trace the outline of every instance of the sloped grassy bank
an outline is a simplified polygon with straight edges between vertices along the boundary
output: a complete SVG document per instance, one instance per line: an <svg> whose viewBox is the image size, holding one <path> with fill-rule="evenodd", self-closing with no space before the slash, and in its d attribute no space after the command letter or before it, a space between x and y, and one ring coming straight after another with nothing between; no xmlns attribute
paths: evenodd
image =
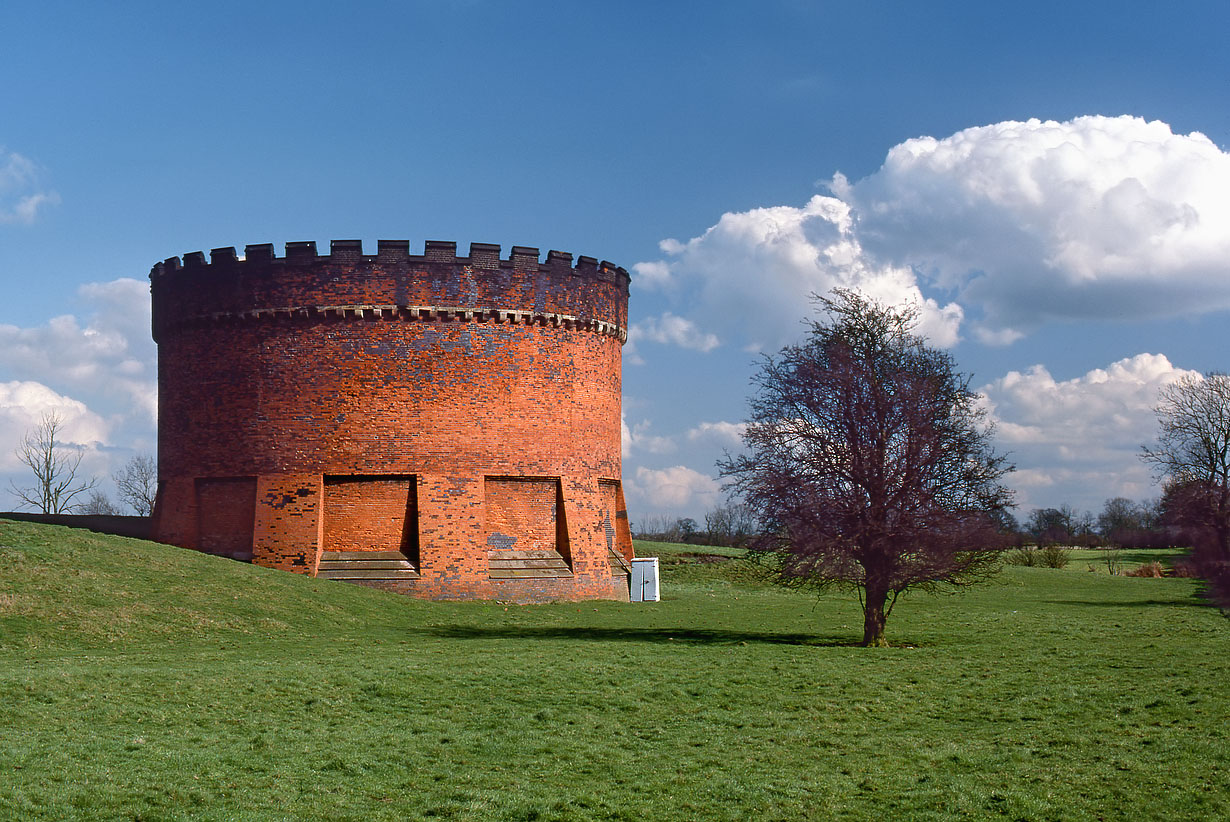
<svg viewBox="0 0 1230 822"><path fill-rule="evenodd" d="M853 598L790 593L761 585L739 562L687 555L729 553L690 546L638 545L638 553L663 556L664 600L656 604L579 603L538 606L420 602L357 587L283 574L158 545L53 527L2 522L0 526L0 818L165 819L821 819L825 818L1204 819L1229 817L1230 625L1217 612L1198 603L1193 580L1113 577L1080 569L1007 568L997 581L959 596L904 598L888 624L892 649L858 649L860 614Z"/></svg>

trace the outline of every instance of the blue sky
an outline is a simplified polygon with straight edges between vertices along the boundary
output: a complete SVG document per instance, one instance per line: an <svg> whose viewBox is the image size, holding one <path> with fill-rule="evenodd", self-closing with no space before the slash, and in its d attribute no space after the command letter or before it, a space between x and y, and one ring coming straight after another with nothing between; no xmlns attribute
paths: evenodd
<svg viewBox="0 0 1230 822"><path fill-rule="evenodd" d="M840 283L924 305L925 329L986 392L1003 450L1013 453L1020 511L1066 503L1096 512L1108 496L1151 497L1158 493L1134 452L1151 434L1155 390L1183 372L1230 368L1230 127L1225 3L712 3L472 3L9 3L0 41L0 270L7 298L0 306L0 442L14 443L43 410L60 408L100 477L154 444L154 347L148 336L148 268L182 252L263 242L400 239L531 245L610 259L632 270L632 344L624 351L625 478L632 515L700 515L720 498L713 462L735 444L757 355L799 336L810 293ZM0 452L0 481L21 476L7 445Z"/></svg>

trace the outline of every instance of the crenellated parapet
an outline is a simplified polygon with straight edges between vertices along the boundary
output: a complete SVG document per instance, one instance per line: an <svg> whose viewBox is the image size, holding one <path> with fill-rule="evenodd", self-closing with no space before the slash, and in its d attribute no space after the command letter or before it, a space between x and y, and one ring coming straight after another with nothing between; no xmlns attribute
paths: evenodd
<svg viewBox="0 0 1230 822"><path fill-rule="evenodd" d="M334 240L328 254L318 254L315 242L287 242L284 256L277 257L272 244L247 245L241 258L234 247L215 248L208 254L193 252L155 264L150 274L154 310L153 331L156 341L171 329L258 320L309 321L339 320L519 322L545 324L600 333L626 340L629 273L623 268L595 258L552 250L541 260L538 248L514 246L505 259L498 244L472 243L467 256L459 256L454 242L427 241L422 254L411 254L409 241L379 240L375 254L364 254L360 240Z"/></svg>

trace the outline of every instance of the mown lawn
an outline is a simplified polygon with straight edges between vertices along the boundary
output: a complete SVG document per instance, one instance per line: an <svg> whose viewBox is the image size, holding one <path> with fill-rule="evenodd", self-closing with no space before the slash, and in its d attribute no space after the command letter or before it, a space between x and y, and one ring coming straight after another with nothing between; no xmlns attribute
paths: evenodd
<svg viewBox="0 0 1230 822"><path fill-rule="evenodd" d="M53 527L0 522L0 818L165 819L953 819L1230 819L1230 621L1198 601L1193 580L1113 577L1075 562L1064 570L1009 567L991 584L954 596L908 595L889 620L890 649L860 649L861 614L852 596L810 595L764 587L736 560L704 561L708 549L641 543L637 553L663 557L664 600L656 604L581 603L540 606L420 602L352 586L283 574L158 545Z"/></svg>

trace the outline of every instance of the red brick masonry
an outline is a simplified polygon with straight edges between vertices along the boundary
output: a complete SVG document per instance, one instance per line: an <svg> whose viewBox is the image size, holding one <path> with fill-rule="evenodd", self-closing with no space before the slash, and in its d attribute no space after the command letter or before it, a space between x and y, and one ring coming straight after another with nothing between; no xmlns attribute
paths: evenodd
<svg viewBox="0 0 1230 822"><path fill-rule="evenodd" d="M313 575L324 551L401 551L419 577L383 585L417 597L517 600L628 598L627 579L612 554L631 559L632 547L620 480L621 347L626 337L629 274L609 263L552 251L540 262L538 249L517 247L503 260L498 245L472 244L468 258L457 256L455 243L427 242L424 255L410 255L408 242L380 241L376 255L364 255L360 241L333 241L329 255L318 255L314 243L288 243L285 257L275 258L272 245L248 246L241 261L232 247L168 259L152 269L153 333L159 352L159 487L152 532L161 541ZM528 552L556 558L522 564L557 567L557 571L492 572Z"/></svg>

